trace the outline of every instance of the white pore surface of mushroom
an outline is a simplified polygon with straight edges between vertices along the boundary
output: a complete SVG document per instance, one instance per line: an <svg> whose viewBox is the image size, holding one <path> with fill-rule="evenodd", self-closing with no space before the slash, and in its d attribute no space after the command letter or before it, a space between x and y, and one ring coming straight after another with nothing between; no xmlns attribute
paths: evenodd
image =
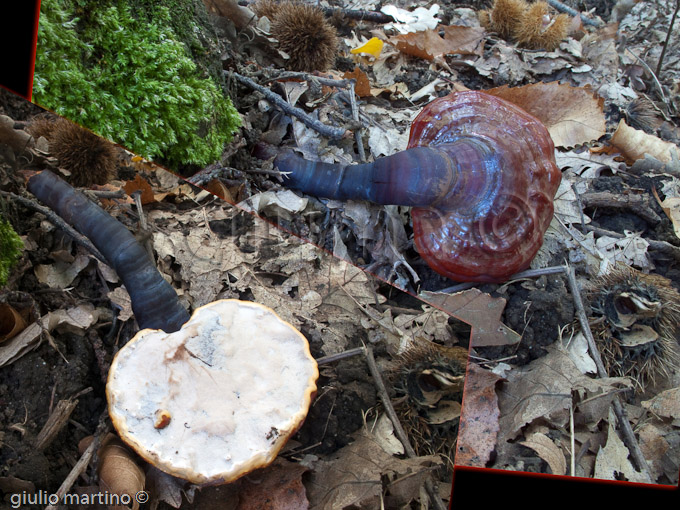
<svg viewBox="0 0 680 510"><path fill-rule="evenodd" d="M225 483L272 462L289 437L296 432L306 416L316 387L318 368L304 336L270 309L257 303L235 300L220 300L198 308L181 330L171 334L158 330L143 329L117 353L111 366L106 389L111 419L121 438L146 460L165 472L198 484Z"/></svg>

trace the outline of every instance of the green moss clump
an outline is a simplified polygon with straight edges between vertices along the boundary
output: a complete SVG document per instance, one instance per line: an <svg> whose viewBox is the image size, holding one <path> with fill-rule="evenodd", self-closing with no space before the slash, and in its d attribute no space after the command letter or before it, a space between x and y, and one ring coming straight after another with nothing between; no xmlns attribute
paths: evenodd
<svg viewBox="0 0 680 510"><path fill-rule="evenodd" d="M187 164L206 165L218 159L240 122L239 116L217 79L198 67L190 57L188 47L181 42L172 28L170 9L155 7L151 21L134 16L130 5L122 1L103 1L84 9L79 0L42 0L33 90L33 101L89 128L99 135L114 141L149 159L161 159L172 167Z"/></svg>
<svg viewBox="0 0 680 510"><path fill-rule="evenodd" d="M7 282L11 269L19 259L22 253L23 247L23 243L21 239L14 230L10 223L0 218L0 287L4 286Z"/></svg>

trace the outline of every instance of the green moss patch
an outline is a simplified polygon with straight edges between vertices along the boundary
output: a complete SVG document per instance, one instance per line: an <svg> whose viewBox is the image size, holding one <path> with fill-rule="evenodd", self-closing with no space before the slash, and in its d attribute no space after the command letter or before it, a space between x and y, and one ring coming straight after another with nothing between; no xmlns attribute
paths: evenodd
<svg viewBox="0 0 680 510"><path fill-rule="evenodd" d="M172 166L188 164L205 165L218 159L239 124L239 116L214 74L192 60L189 49L172 28L172 14L167 7L156 6L149 20L134 16L132 7L123 1L105 2L95 5L90 2L87 11L75 0L42 0L41 7L33 93L34 102L89 128L99 135L112 140L149 159L162 159ZM191 50L196 53L197 38Z"/></svg>

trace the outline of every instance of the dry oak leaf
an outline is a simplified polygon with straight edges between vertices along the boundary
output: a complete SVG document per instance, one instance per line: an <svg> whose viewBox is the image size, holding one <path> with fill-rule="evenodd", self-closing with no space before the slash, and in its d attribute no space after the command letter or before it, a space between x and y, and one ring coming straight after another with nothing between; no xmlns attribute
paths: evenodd
<svg viewBox="0 0 680 510"><path fill-rule="evenodd" d="M137 173L134 180L128 181L124 184L123 188L128 195L132 195L135 191L141 191L141 201L142 205L153 203L155 199L153 191L149 182Z"/></svg>
<svg viewBox="0 0 680 510"><path fill-rule="evenodd" d="M644 483L652 483L646 472L638 472L633 466L629 460L630 452L619 437L613 425L616 421L613 410L610 410L609 425L606 445L600 448L597 454L593 477L598 479L617 480L623 480L631 482Z"/></svg>
<svg viewBox="0 0 680 510"><path fill-rule="evenodd" d="M406 34L401 34L390 38L390 42L400 51L405 54L432 61L450 54L481 55L482 47L482 41L484 37L484 29L477 27L450 26L444 28L444 38L440 36L436 30L429 30Z"/></svg>
<svg viewBox="0 0 680 510"><path fill-rule="evenodd" d="M485 92L507 100L519 106L542 122L548 130L556 147L563 147L568 148L598 139L605 134L605 119L603 111L604 100L595 96L590 87L574 87L556 82L540 83L511 88L507 86L498 87Z"/></svg>
<svg viewBox="0 0 680 510"><path fill-rule="evenodd" d="M446 312L471 326L470 347L511 345L519 343L522 337L501 322L501 317L507 301L503 298L495 298L475 288L472 288L464 291L452 294L423 291L419 297L428 303Z"/></svg>
<svg viewBox="0 0 680 510"><path fill-rule="evenodd" d="M358 97L367 97L372 95L370 83L368 77L365 72L361 70L357 65L352 72L346 72L342 75L344 79L356 79L355 88L355 92Z"/></svg>
<svg viewBox="0 0 680 510"><path fill-rule="evenodd" d="M463 400L465 404L462 410L457 441L457 447L454 464L472 467L485 467L496 447L497 436L500 428L499 423L499 411L495 385L502 378L490 371L485 370L473 363L469 363L467 369Z"/></svg>
<svg viewBox="0 0 680 510"><path fill-rule="evenodd" d="M575 400L584 401L594 396L601 398L611 398L617 388L631 385L627 378L605 378L593 379L584 375L561 346L553 344L545 349L549 352L544 356L508 373L507 380L498 390L502 441L511 441L519 434L525 426L539 420L558 430L569 422L569 409Z"/></svg>
<svg viewBox="0 0 680 510"><path fill-rule="evenodd" d="M529 436L525 441L519 443L533 450L537 453L539 457L547 462L553 475L564 475L566 472L566 459L562 451L549 437L544 434L538 432Z"/></svg>
<svg viewBox="0 0 680 510"><path fill-rule="evenodd" d="M437 456L424 456L401 459L390 454L384 450L375 436L362 429L356 436L355 441L336 452L331 460L316 462L306 485L310 507L319 510L338 510L348 508L380 508L381 497L388 488L392 495L398 494L400 501L385 505L386 508L401 508L408 503L405 499L414 499L419 496L419 488L431 475L433 468L442 464L441 458ZM410 494L405 493L400 484L406 482L416 482L407 484L413 489Z"/></svg>
<svg viewBox="0 0 680 510"><path fill-rule="evenodd" d="M443 26L444 33L444 37L455 50L451 53L464 55L468 54L481 56L483 53L483 43L486 33L482 27L471 27L459 25Z"/></svg>
<svg viewBox="0 0 680 510"><path fill-rule="evenodd" d="M638 438L640 444L640 448L645 458L648 462L652 478L657 481L664 472L664 458L669 452L672 456L671 446L665 438L666 432L660 427L652 423L645 423L637 429Z"/></svg>
<svg viewBox="0 0 680 510"><path fill-rule="evenodd" d="M610 140L610 144L617 148L628 160L635 161L644 158L646 153L656 159L665 163L672 163L674 153L676 157L680 156L680 151L677 145L664 141L657 137L631 127L627 125L622 118L617 128Z"/></svg>
<svg viewBox="0 0 680 510"><path fill-rule="evenodd" d="M676 387L664 391L651 399L641 403L642 407L648 410L652 413L657 416L669 418L676 420L680 420L680 387Z"/></svg>
<svg viewBox="0 0 680 510"><path fill-rule="evenodd" d="M302 483L302 475L307 471L306 467L278 457L273 464L263 469L251 474L243 480L239 493L239 503L235 510L305 510L309 508L305 488Z"/></svg>

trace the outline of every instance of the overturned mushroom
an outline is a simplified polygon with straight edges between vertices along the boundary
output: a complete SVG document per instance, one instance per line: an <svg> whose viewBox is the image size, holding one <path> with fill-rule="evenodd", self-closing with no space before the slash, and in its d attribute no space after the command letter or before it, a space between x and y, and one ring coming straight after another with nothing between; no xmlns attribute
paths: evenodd
<svg viewBox="0 0 680 510"><path fill-rule="evenodd" d="M235 300L220 300L197 309L180 331L170 334L157 330L142 330L116 355L110 370L106 389L110 415L123 440L134 448L138 454L165 472L198 484L227 482L272 462L289 437L298 429L305 417L316 387L318 369L303 335L268 308L257 303Z"/></svg>

